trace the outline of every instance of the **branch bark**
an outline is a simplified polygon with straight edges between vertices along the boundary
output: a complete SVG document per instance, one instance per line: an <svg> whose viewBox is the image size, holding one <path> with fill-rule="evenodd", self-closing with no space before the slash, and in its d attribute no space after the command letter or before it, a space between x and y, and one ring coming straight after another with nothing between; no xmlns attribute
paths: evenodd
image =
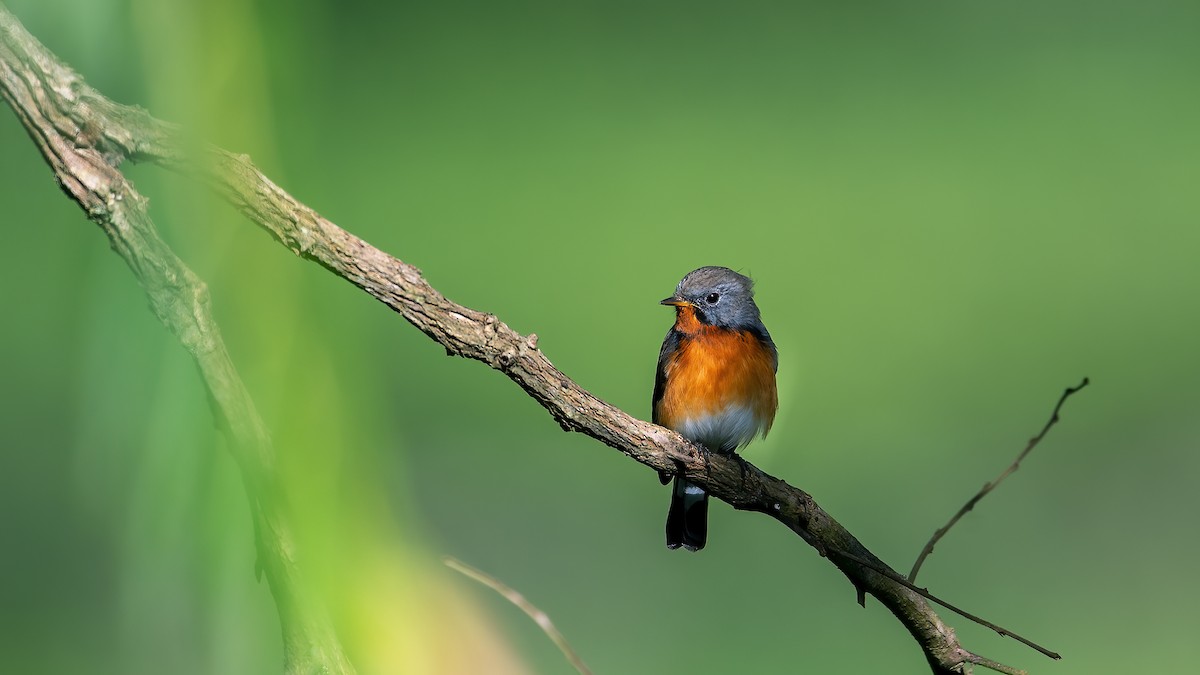
<svg viewBox="0 0 1200 675"><path fill-rule="evenodd" d="M376 248L317 214L270 181L249 159L211 146L194 153L173 126L157 120L140 108L117 105L98 93L23 30L14 17L0 4L0 87L69 193L109 235L114 247L144 281L157 314L211 372L204 373L220 419L231 417L225 404L253 409L226 356L207 314L207 297L202 287L152 234L144 203L117 169L121 160L148 161L204 181L299 257L321 265L388 306L446 349L447 354L478 360L506 375L542 406L564 430L586 434L661 473L680 474L737 509L762 513L778 520L838 567L860 594L870 593L895 615L920 646L934 674L965 673L975 664L1006 672L1020 672L966 650L917 589L873 554L805 492L735 456L707 455L673 431L637 419L595 397L556 368L537 347L537 335L520 335L495 316L453 303L430 285L416 268ZM323 662L331 672L350 672L326 620L320 619L300 630L289 627L289 582L295 569L284 539L266 562L286 635L294 634L295 644L323 645L334 651ZM251 495L270 493L271 457L269 440L256 416L249 422L223 419L232 431ZM256 514L261 530L275 535L284 523ZM183 309L169 306L179 296L196 298ZM162 308L154 299L163 291Z"/></svg>

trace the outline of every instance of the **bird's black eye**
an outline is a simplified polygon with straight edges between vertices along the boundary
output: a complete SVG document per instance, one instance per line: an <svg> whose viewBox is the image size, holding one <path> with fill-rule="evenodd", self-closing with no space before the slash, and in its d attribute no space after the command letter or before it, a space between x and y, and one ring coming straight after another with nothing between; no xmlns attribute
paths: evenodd
<svg viewBox="0 0 1200 675"><path fill-rule="evenodd" d="M706 298L706 302L709 304L715 304L720 300L720 295L714 292L709 294Z"/></svg>

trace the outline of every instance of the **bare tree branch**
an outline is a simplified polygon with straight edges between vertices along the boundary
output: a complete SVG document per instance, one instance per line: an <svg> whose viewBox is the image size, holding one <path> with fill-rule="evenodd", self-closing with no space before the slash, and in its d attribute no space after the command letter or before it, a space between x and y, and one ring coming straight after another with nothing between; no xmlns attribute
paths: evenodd
<svg viewBox="0 0 1200 675"><path fill-rule="evenodd" d="M192 355L203 378L215 419L225 435L247 491L255 530L259 570L265 573L279 613L284 644L286 673L293 674L353 675L353 670L321 605L305 585L295 558L295 546L281 490L276 480L274 451L270 436L229 357L211 312L207 287L161 240L147 212L147 200L135 190L115 165L123 156L102 151L94 138L104 120L87 115L75 117L73 96L80 81L25 31L0 4L0 93L15 111L51 167L60 185L107 235L113 249L126 262L146 293L152 311Z"/></svg>
<svg viewBox="0 0 1200 675"><path fill-rule="evenodd" d="M937 529L925 545L916 560L908 576L909 581L915 581L918 572L926 559L933 551L934 547L949 530L985 496L1019 468L1020 464L1031 451L1037 446L1050 430L1059 420L1059 412L1068 398L1088 385L1090 380L1085 376L1080 384L1066 389L1060 397L1049 419L1039 433L1028 441L1026 446L1017 457L1015 461L996 478L982 487L979 492L966 502L943 527Z"/></svg>
<svg viewBox="0 0 1200 675"><path fill-rule="evenodd" d="M563 635L554 625L548 615L530 602L519 592L494 577L451 556L444 556L443 563L452 569L492 589L530 617L556 645L576 670L582 675L591 675L591 672Z"/></svg>
<svg viewBox="0 0 1200 675"><path fill-rule="evenodd" d="M301 258L314 261L384 303L445 348L448 354L474 359L504 373L548 411L564 430L584 433L661 473L685 475L690 481L738 509L764 513L784 524L836 565L860 593L870 593L892 612L918 643L935 674L964 673L972 664L1000 666L963 648L951 628L945 625L919 592L896 579L900 576L873 554L804 491L765 473L737 456L708 455L672 431L637 419L593 396L553 366L537 346L537 335L522 336L495 317L451 302L427 282L416 268L383 252L318 215L271 182L244 156L209 147L192 157L173 126L158 121L141 109L117 105L99 94L24 31L13 17L0 5L0 81L4 94L66 187L94 220L123 234L124 210L117 205L134 193L115 168L122 159L149 161L208 182L247 216ZM182 333L204 345L204 327L188 326ZM251 453L238 461L254 468L269 461ZM333 632L322 621L318 644ZM286 615L281 591L275 590L282 619ZM121 236L112 235L115 247L130 247ZM280 557L283 572L290 572L291 557ZM86 158L78 162L63 162L62 154ZM178 284L179 272L172 268L168 278Z"/></svg>

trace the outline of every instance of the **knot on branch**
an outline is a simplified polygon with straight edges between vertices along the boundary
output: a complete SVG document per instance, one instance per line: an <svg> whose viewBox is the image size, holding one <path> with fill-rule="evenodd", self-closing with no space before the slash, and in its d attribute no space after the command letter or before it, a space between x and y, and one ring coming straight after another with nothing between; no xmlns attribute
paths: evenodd
<svg viewBox="0 0 1200 675"><path fill-rule="evenodd" d="M501 368L506 369L510 367L518 358L518 354L515 349L509 348L500 353L497 357L497 361Z"/></svg>

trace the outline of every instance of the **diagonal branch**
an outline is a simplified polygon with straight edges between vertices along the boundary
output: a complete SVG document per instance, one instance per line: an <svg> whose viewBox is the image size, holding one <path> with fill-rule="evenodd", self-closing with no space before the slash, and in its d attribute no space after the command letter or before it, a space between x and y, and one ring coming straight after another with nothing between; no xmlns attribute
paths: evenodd
<svg viewBox="0 0 1200 675"><path fill-rule="evenodd" d="M1033 449L1037 446L1050 430L1059 420L1059 412L1068 398L1088 385L1090 380L1086 377L1077 385L1066 389L1057 402L1049 419L1039 433L1028 441L1026 446L1011 465L996 478L985 485L955 513L945 525L934 532L918 556L907 580L915 582L916 576L927 557L933 552L935 546L948 531L985 496L1019 468L1020 464Z"/></svg>
<svg viewBox="0 0 1200 675"><path fill-rule="evenodd" d="M0 4L0 94L15 111L54 172L61 187L106 234L114 251L126 262L146 293L152 311L191 354L199 369L217 422L228 440L231 452L239 467L251 507L260 571L265 574L279 612L285 652L285 671L289 674L353 675L353 671L321 605L307 588L295 560L295 545L274 468L274 449L266 428L231 361L211 312L207 287L163 242L148 214L147 201L115 166L122 155L105 152L95 138L105 120L79 114L72 97L83 84L32 38Z"/></svg>
<svg viewBox="0 0 1200 675"><path fill-rule="evenodd" d="M935 674L963 673L973 664L1005 667L963 649L956 636L918 592L897 580L898 575L871 552L806 493L738 458L705 454L673 431L636 419L592 395L554 367L537 346L537 335L522 336L494 316L452 302L430 285L415 267L393 257L330 222L276 186L245 157L211 147L192 157L173 126L159 121L141 109L114 104L93 89L24 31L17 21L0 4L0 70L4 94L72 195L81 189L84 209L102 225L124 211L113 204L133 194L114 167L123 159L150 161L204 181L299 257L319 264L393 309L452 354L477 360L505 374L548 411L564 430L584 433L663 474L679 474L738 509L763 513L781 522L831 561L860 592L870 593L894 614L916 640ZM56 160L59 147L74 148L90 159L78 166ZM252 453L238 459L252 466L268 460ZM285 604L275 592L283 618ZM106 177L98 183L94 179L97 171ZM114 247L125 245L115 236Z"/></svg>

